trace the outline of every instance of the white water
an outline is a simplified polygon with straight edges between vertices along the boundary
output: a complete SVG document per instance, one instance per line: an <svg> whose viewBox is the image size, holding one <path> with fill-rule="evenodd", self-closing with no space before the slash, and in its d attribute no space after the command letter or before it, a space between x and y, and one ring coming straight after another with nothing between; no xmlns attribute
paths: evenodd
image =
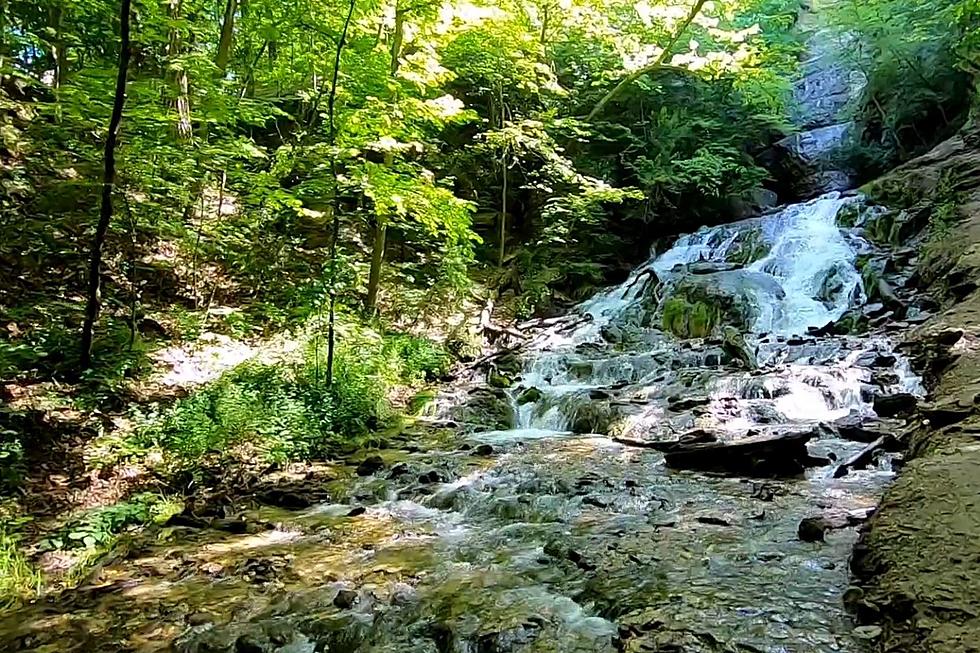
<svg viewBox="0 0 980 653"><path fill-rule="evenodd" d="M671 424L667 397L695 393L709 400L697 425L738 435L767 423L832 421L854 413L872 416L871 405L861 389L871 381L871 372L853 363L864 352L890 352L891 344L882 338L827 340L796 348L785 346L784 340L833 321L865 301L861 276L855 265L858 255L871 249L855 232L839 228L835 219L842 208L860 199L832 193L812 201L789 206L764 217L703 229L678 239L672 248L636 269L624 283L599 293L578 308L593 319L569 333L557 328L539 338L529 357L515 399L522 389L532 387L542 392L541 400L515 406L517 429L481 436L496 443L531 440L573 430L582 432L581 416L595 408L596 402L613 395L626 415L618 417L617 433L628 435L670 434L685 428L685 423ZM758 314L746 335L764 369L756 374L723 371L717 347L699 344L680 346L676 339L658 331L659 313L652 314L653 328L629 327L640 341L614 347L603 340L603 327L623 323L623 318L643 308L643 296L654 282L661 303L670 296L673 281L688 273L687 265L699 262L722 264L749 239L769 250L761 258L740 269L724 269L702 278L747 292ZM906 363L899 363L897 391L915 391L918 386ZM680 368L701 375L694 385L674 372Z"/></svg>
<svg viewBox="0 0 980 653"><path fill-rule="evenodd" d="M767 275L782 288L785 297L773 301L771 294L757 289L758 303L763 313L751 330L757 333L773 333L788 335L805 333L808 327L821 326L840 317L854 302L855 296L860 294L861 278L854 266L857 255L868 246L855 238L847 238L836 225L836 217L840 210L858 199L833 193L809 202L789 206L769 216L704 229L679 239L672 248L641 266L620 286L604 291L582 305L582 311L593 316L595 320L578 331L571 341L584 342L597 334L599 329L634 305L644 287L637 279L652 269L661 280L669 280L678 266L700 261L724 262L739 238L754 230L770 248L768 255L745 268ZM843 288L832 305L826 306L818 297L821 285L834 270L840 270Z"/></svg>

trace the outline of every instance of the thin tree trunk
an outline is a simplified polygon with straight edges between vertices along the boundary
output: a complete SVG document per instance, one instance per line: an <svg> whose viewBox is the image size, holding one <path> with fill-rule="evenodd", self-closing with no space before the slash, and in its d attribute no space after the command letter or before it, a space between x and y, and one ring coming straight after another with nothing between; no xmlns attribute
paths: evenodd
<svg viewBox="0 0 980 653"><path fill-rule="evenodd" d="M506 144L501 157L502 177L501 208L499 230L499 247L498 266L502 268L504 265L506 250L507 216L508 172L508 154ZM501 86L500 91L500 126L503 130L506 120L506 106L504 102L503 91Z"/></svg>
<svg viewBox="0 0 980 653"><path fill-rule="evenodd" d="M371 262L369 274L368 291L365 303L365 311L368 316L372 316L376 313L377 301L386 246L386 234L388 222L385 216L377 216L375 220ZM400 8L396 2L395 13L395 22L390 51L390 62L389 73L392 80L396 78L400 65L400 57L404 35L405 10ZM394 152L389 150L385 155L385 165L390 168L394 161Z"/></svg>
<svg viewBox="0 0 980 653"><path fill-rule="evenodd" d="M189 78L185 65L176 62L183 52L183 40L177 22L181 19L183 0L169 0L169 17L173 24L170 29L167 54L168 58L168 82L175 94L174 107L177 112L176 132L178 141L185 142L191 140L193 132L189 94Z"/></svg>
<svg viewBox="0 0 980 653"><path fill-rule="evenodd" d="M591 121L604 110L606 106L631 84L644 75L654 72L664 67L667 58L677 43L698 15L706 3L706 0L697 0L684 22L673 36L654 62L631 73L622 80L599 101L585 119Z"/></svg>
<svg viewBox="0 0 980 653"><path fill-rule="evenodd" d="M335 113L340 63L357 0L350 0L349 8L341 35L337 42L330 93L328 99L329 139L333 185L332 230L330 253L330 273L328 331L327 386L332 386L335 351L336 327L336 282L337 254L339 235L339 215L341 206L339 188L339 172L336 151L336 121Z"/></svg>
<svg viewBox="0 0 980 653"><path fill-rule="evenodd" d="M52 51L52 60L54 69L53 74L54 89L60 89L64 82L67 69L67 55L63 31L64 13L62 6L54 5L49 12L49 22L54 35L54 39L51 43Z"/></svg>
<svg viewBox="0 0 980 653"><path fill-rule="evenodd" d="M88 300L82 334L80 363L82 369L90 369L92 361L92 348L95 326L101 307L101 275L103 251L112 216L112 195L115 184L116 167L115 154L126 95L127 76L130 57L130 34L131 0L121 0L120 13L120 50L114 102L105 147L105 160L100 215L91 254L89 277Z"/></svg>
<svg viewBox="0 0 980 653"><path fill-rule="evenodd" d="M376 312L377 300L380 283L381 272L386 248L386 241L387 221L383 216L378 216L375 221L374 238L367 296L365 310L368 316L373 316Z"/></svg>
<svg viewBox="0 0 980 653"><path fill-rule="evenodd" d="M218 50L215 62L216 66L222 73L226 71L232 54L234 37L235 18L238 8L238 0L227 0L222 23Z"/></svg>

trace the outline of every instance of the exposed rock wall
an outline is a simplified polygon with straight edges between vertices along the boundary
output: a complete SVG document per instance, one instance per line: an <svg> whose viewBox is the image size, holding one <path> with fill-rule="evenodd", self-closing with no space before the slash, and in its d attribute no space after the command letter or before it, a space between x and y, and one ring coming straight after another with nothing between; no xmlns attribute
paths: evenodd
<svg viewBox="0 0 980 653"><path fill-rule="evenodd" d="M964 129L960 134L870 185L867 190L878 198L928 211L930 203L955 198L959 219L945 235L931 237L922 249L919 268L923 289L936 297L943 309L931 320L909 333L906 344L929 385L929 403L921 408L918 423L910 437L909 460L866 529L851 564L863 591L851 595L860 620L882 626L879 651L910 653L966 653L980 650L980 401L980 171L980 133L975 127Z"/></svg>

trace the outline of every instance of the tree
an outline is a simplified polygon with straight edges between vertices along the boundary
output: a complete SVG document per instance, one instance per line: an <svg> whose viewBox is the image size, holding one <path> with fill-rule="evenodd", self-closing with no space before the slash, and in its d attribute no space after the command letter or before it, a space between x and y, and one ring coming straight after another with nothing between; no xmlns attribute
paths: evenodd
<svg viewBox="0 0 980 653"><path fill-rule="evenodd" d="M105 143L104 156L104 173L102 185L101 207L90 259L88 290L88 300L82 334L80 365L82 369L90 369L92 362L92 350L95 326L98 319L101 306L101 282L103 251L113 212L112 198L116 180L116 150L126 95L127 78L131 54L130 49L131 0L120 0L120 40L118 65L113 107Z"/></svg>

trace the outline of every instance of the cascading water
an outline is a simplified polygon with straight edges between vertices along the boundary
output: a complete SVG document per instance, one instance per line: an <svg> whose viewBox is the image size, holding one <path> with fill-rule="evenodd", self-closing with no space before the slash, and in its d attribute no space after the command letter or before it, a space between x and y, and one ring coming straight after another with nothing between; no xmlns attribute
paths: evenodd
<svg viewBox="0 0 980 653"><path fill-rule="evenodd" d="M837 214L858 198L831 194L754 219L700 230L639 267L624 284L600 293L579 308L578 328L542 331L525 350L524 368L505 395L478 385L463 401L495 400L494 419L513 408L515 429L498 430L476 419L451 430L425 429L369 466L332 466L316 493L331 500L302 511L264 508L249 516L249 525L264 524L267 530L236 535L205 528L172 545L165 537L144 544L103 571L110 580L66 606L31 606L0 622L0 645L9 651L175 650L181 653L610 653L626 651L833 653L865 650L841 603L849 580L845 561L857 536L853 526L873 505L890 476L886 461L840 475L836 464L865 448L818 423L873 416L873 394L921 391L908 365L883 334L863 337L809 333L865 302L857 258L870 248L856 230L838 228ZM750 433L819 432L809 451L826 461L798 479L764 480L670 471L658 451L617 443L670 440L696 429L729 441ZM821 543L799 541L798 525L815 511L834 527ZM838 111L834 108L808 127L824 129ZM801 143L823 147L833 139L801 137ZM664 331L686 330L684 339Z"/></svg>

